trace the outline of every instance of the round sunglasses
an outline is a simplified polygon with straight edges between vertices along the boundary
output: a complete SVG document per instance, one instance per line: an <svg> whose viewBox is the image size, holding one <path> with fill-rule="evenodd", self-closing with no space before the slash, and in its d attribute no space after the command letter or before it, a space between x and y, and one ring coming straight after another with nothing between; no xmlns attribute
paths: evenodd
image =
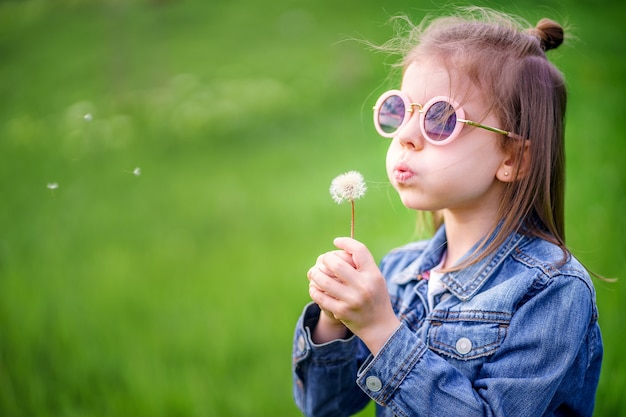
<svg viewBox="0 0 626 417"><path fill-rule="evenodd" d="M414 112L414 108L418 108L419 118L419 124L423 137L429 142L436 145L443 145L452 142L459 134L465 124L481 128L516 139L522 139L519 135L500 129L465 119L465 113L458 103L448 97L438 96L433 98L423 105L411 102L405 94L398 90L391 90L382 94L374 107L374 124L379 134L384 137L391 138L407 124L410 119L410 115Z"/></svg>

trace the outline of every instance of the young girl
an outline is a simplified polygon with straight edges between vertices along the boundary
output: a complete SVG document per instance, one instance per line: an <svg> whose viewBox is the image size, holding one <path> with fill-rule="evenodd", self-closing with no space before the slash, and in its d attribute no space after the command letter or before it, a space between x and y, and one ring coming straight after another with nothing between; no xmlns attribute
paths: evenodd
<svg viewBox="0 0 626 417"><path fill-rule="evenodd" d="M312 303L305 308L296 328L293 355L294 394L297 404L306 416L349 416L361 410L372 398L377 404L376 416L591 416L600 369L602 349L594 289L588 273L565 247L563 216L565 86L561 73L546 59L545 52L562 44L563 30L559 24L543 18L534 29L523 29L516 21L498 13L484 10L461 17L441 18L411 30L410 49L404 57L402 87L383 94L374 107L374 124L379 133L390 140L386 161L388 176L404 205L415 210L436 212L442 223L432 238L391 251L382 261L379 268L365 245L347 237L333 241L338 250L322 254L308 273Z"/></svg>

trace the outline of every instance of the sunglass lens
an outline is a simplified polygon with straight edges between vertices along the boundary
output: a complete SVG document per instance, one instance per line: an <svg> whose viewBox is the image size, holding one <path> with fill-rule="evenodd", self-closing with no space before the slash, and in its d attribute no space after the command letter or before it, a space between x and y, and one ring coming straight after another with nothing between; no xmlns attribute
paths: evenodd
<svg viewBox="0 0 626 417"><path fill-rule="evenodd" d="M391 134L398 130L404 119L406 112L404 101L399 95L392 95L387 98L380 106L378 117L377 121L382 131L386 133Z"/></svg>
<svg viewBox="0 0 626 417"><path fill-rule="evenodd" d="M456 126L457 120L455 108L450 103L443 101L439 101L433 104L426 112L424 120L424 129L431 140L436 141L442 141L450 137Z"/></svg>

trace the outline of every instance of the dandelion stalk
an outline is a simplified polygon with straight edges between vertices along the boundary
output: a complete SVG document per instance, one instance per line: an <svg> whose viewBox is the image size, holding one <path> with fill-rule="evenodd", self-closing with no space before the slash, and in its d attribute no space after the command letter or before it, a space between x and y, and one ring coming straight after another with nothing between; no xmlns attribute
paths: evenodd
<svg viewBox="0 0 626 417"><path fill-rule="evenodd" d="M354 238L355 210L355 200L360 198L365 194L366 188L365 182L363 177L358 171L351 171L338 176L331 182L330 191L331 196L336 203L340 204L346 201L350 201L351 205L351 238Z"/></svg>

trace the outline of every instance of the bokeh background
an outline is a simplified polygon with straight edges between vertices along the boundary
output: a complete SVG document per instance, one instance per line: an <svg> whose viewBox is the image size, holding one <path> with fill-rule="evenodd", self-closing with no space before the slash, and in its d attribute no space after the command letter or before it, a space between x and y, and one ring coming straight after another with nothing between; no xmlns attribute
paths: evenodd
<svg viewBox="0 0 626 417"><path fill-rule="evenodd" d="M402 0L230 0L0 0L0 416L236 416L298 416L291 394L291 341L294 322L308 299L305 273L319 253L331 249L332 238L349 233L349 206L337 206L327 193L331 179L352 168L365 175L370 191L357 205L357 237L368 245L378 259L394 247L420 237L415 227L415 214L405 210L386 181L383 162L386 146L371 126L371 107L379 93L398 84L399 76L388 67L396 60L368 49L359 39L381 43L394 36L388 18L402 12L418 22L426 13L446 14L449 3ZM549 55L566 75L570 91L567 138L567 238L572 250L591 269L606 276L622 278L616 284L595 280L606 353L596 410L596 416L626 416L626 362L624 351L626 196L624 113L626 59L624 7L618 2L505 0L473 3L517 14L534 23L545 16L568 23L576 37ZM373 415L371 406L361 415Z"/></svg>

